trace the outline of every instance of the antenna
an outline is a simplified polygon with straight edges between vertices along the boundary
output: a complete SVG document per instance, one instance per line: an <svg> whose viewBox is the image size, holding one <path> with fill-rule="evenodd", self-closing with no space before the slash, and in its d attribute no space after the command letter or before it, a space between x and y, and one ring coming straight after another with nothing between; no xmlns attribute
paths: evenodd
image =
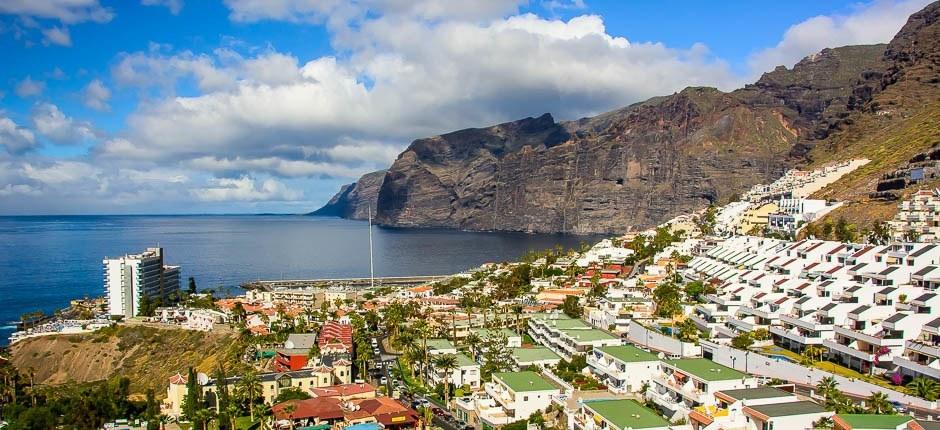
<svg viewBox="0 0 940 430"><path fill-rule="evenodd" d="M369 239L369 250L370 272L370 288L374 289L374 274L373 251L372 228L372 223L371 202L368 209L368 219L369 223L368 227Z"/></svg>

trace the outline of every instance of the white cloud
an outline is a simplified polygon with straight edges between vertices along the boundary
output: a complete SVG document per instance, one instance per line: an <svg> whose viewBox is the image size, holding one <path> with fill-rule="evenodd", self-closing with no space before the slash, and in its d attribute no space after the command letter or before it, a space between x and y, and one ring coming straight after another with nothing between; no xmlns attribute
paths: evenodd
<svg viewBox="0 0 940 430"><path fill-rule="evenodd" d="M334 26L342 25L351 20L363 18L367 13L388 16L403 16L429 20L444 19L457 19L477 21L497 18L516 11L526 0L486 0L464 1L438 0L225 0L226 5L230 8L232 20L240 21L281 20L295 22L316 22L327 21Z"/></svg>
<svg viewBox="0 0 940 430"><path fill-rule="evenodd" d="M91 125L87 122L77 121L66 115L54 104L44 103L36 106L31 117L35 130L40 134L59 144L75 144L80 143L97 138L96 133Z"/></svg>
<svg viewBox="0 0 940 430"><path fill-rule="evenodd" d="M73 24L90 21L101 23L110 21L114 15L110 8L102 7L98 0L5 0L0 3L0 14L7 14L33 18L54 19L66 24Z"/></svg>
<svg viewBox="0 0 940 430"><path fill-rule="evenodd" d="M72 45L70 33L68 27L52 27L47 29L42 30L44 44L48 45L52 44L67 47Z"/></svg>
<svg viewBox="0 0 940 430"><path fill-rule="evenodd" d="M31 76L27 76L15 86L15 92L19 97L24 98L32 97L40 95L45 89L45 82L41 81L33 80Z"/></svg>
<svg viewBox="0 0 940 430"><path fill-rule="evenodd" d="M111 96L111 91L105 86L101 80L95 79L85 86L82 91L82 98L84 105L95 110L102 111L106 111L110 109L108 102Z"/></svg>
<svg viewBox="0 0 940 430"><path fill-rule="evenodd" d="M246 176L236 179L223 178L214 180L213 186L193 190L193 195L198 199L204 201L290 201L302 198L302 192L290 189L282 183L272 179L265 180L259 184L251 177Z"/></svg>
<svg viewBox="0 0 940 430"><path fill-rule="evenodd" d="M29 163L22 164L23 175L27 178L49 185L58 185L76 182L96 177L101 171L88 163L75 161L56 161L46 165L41 165Z"/></svg>
<svg viewBox="0 0 940 430"><path fill-rule="evenodd" d="M4 147L9 154L18 154L26 152L36 147L37 143L33 132L28 129L19 126L11 119L6 117L0 116L0 146Z"/></svg>
<svg viewBox="0 0 940 430"><path fill-rule="evenodd" d="M909 16L926 6L931 0L877 0L870 3L859 5L852 13L844 15L819 15L794 25L787 29L782 39L776 46L759 51L749 58L748 63L753 74L757 75L771 70L779 65L790 67L801 59L824 48L851 45L885 43L891 40L906 22Z"/></svg>
<svg viewBox="0 0 940 430"><path fill-rule="evenodd" d="M168 8L170 12L174 15L178 15L182 9L184 5L184 0L141 0L141 4L149 6L160 6Z"/></svg>
<svg viewBox="0 0 940 430"><path fill-rule="evenodd" d="M702 46L680 51L659 44L635 43L608 34L601 17L588 15L561 22L524 14L483 24L464 21L429 22L421 19L383 18L363 21L354 35L348 34L344 41L351 52L347 59L320 57L302 64L293 56L268 50L248 59L230 50L218 50L211 55L186 52L169 55L160 50L125 54L112 70L116 80L124 85L149 85L155 76L173 76L173 80L192 79L205 91L201 96L171 96L145 105L129 117L126 139L101 147L102 153L117 158L119 153L167 160L190 159L187 166L219 174L260 172L281 176L353 176L386 166L410 140L470 126L482 126L550 111L564 120L623 106L652 96L671 93L689 85L715 85L731 89L739 83L723 62L713 60Z"/></svg>

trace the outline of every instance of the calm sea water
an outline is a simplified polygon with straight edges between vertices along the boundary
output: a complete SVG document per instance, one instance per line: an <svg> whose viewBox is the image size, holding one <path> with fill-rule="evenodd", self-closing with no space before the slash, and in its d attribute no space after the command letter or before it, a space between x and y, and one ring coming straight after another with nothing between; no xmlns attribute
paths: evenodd
<svg viewBox="0 0 940 430"><path fill-rule="evenodd" d="M236 287L243 282L258 279L279 279L350 277L367 277L369 273L367 223L334 218L244 215L240 216L76 216L0 217L0 344L5 344L16 320L25 312L39 310L49 312L67 305L70 299L104 294L102 258L140 251L149 246L163 246L168 264L182 265L183 287L188 277L194 277L200 289L219 286ZM534 235L519 233L493 233L373 228L376 276L430 275L455 273L486 262L513 260L528 251L561 245L567 248L597 241L597 237L562 235Z"/></svg>

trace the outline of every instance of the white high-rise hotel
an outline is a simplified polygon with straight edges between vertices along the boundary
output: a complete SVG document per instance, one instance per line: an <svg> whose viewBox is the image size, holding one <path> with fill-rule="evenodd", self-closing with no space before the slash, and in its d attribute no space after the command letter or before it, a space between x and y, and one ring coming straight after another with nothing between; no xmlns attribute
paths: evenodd
<svg viewBox="0 0 940 430"><path fill-rule="evenodd" d="M107 258L103 260L105 274L104 281L107 294L109 314L115 316L134 317L139 313L141 299L146 296L152 299L164 298L172 292L180 289L180 266L164 266L163 248L149 248L140 254L130 254L117 258Z"/></svg>

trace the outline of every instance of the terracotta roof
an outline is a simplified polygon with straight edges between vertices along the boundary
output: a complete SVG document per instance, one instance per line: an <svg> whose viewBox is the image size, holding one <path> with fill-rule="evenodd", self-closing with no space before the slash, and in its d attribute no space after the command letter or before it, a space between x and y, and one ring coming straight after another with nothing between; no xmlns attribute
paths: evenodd
<svg viewBox="0 0 940 430"><path fill-rule="evenodd" d="M303 400L292 400L277 404L272 407L273 414L277 420L281 420L293 418L294 420L312 418L318 418L323 420L344 418L344 412L341 406L341 399L330 397L320 397ZM287 414L284 410L288 405L294 405L295 409L291 414Z"/></svg>
<svg viewBox="0 0 940 430"><path fill-rule="evenodd" d="M177 374L169 378L169 380L170 384L177 385L184 385L188 382L188 377L183 375L182 374L178 372Z"/></svg>

